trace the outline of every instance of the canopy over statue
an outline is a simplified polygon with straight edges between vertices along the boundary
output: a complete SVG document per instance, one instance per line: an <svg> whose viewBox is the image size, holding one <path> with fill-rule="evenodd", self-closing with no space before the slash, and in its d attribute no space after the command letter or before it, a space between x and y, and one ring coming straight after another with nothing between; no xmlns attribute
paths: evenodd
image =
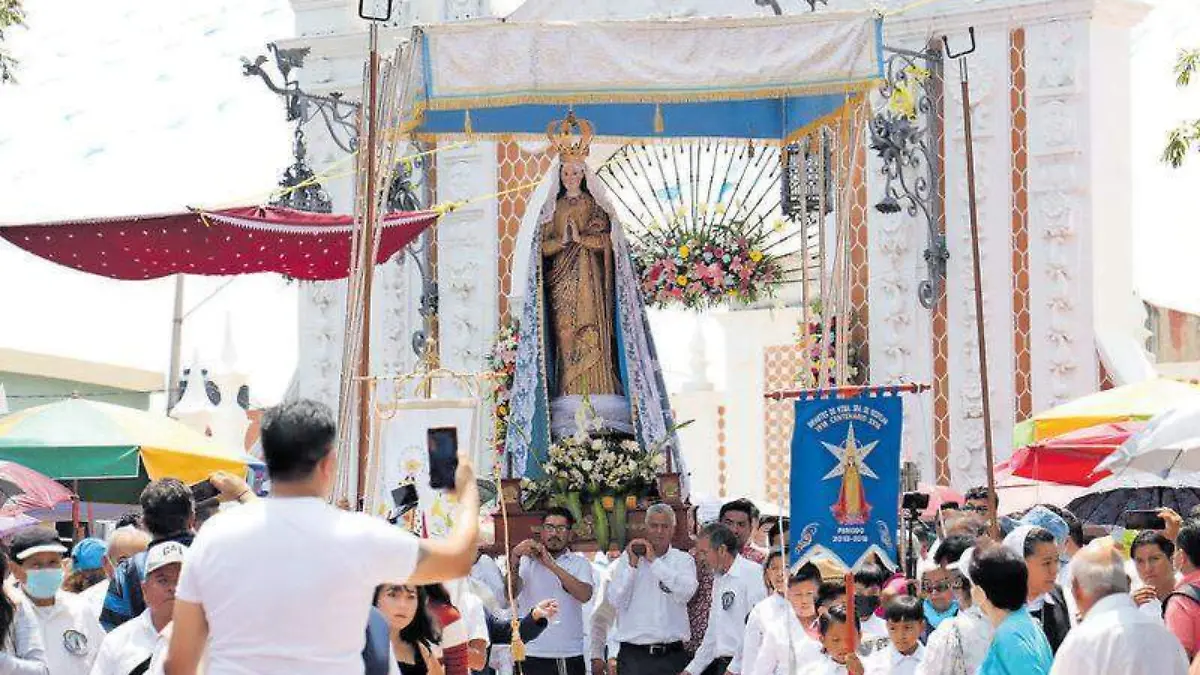
<svg viewBox="0 0 1200 675"><path fill-rule="evenodd" d="M683 473L673 431L669 402L637 280L621 225L603 182L590 170L585 161L594 132L590 124L571 115L550 125L548 135L556 158L549 175L551 183L531 244L524 308L521 316L516 369L506 445L514 475L540 475L539 465L552 439L574 434L583 420L594 413L603 432L634 436L643 447L659 447L670 456L673 467ZM531 450L540 461L530 461Z"/></svg>

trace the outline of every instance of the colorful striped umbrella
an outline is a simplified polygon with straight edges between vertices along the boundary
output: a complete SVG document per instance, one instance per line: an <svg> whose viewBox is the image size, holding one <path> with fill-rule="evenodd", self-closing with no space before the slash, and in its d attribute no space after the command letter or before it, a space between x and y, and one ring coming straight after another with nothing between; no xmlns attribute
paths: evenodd
<svg viewBox="0 0 1200 675"><path fill-rule="evenodd" d="M1101 424L1074 431L1018 449L1009 460L996 466L997 472L1009 472L1019 477L1065 485L1090 486L1110 475L1109 471L1097 471L1097 465L1114 452L1134 434L1142 429L1147 423L1138 421L1127 421Z"/></svg>
<svg viewBox="0 0 1200 675"><path fill-rule="evenodd" d="M215 471L222 470L242 475L257 461L242 451L222 447L209 438L166 416L117 405L74 398L23 410L0 418L0 459L17 463L60 481L78 481L80 495L85 499L131 504L148 480L172 476L190 484L202 480Z"/></svg>
<svg viewBox="0 0 1200 675"><path fill-rule="evenodd" d="M1015 426L1012 447L1019 448L1077 430L1105 423L1125 421L1144 421L1172 409L1192 403L1200 403L1200 387L1182 382L1160 378L1118 387L1082 397L1042 412Z"/></svg>

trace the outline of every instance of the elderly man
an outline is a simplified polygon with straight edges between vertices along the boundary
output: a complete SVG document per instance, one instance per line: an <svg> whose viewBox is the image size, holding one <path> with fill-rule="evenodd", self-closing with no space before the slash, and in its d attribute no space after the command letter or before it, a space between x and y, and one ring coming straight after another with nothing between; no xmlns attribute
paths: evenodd
<svg viewBox="0 0 1200 675"><path fill-rule="evenodd" d="M137 554L146 551L151 537L145 532L133 527L122 527L113 531L107 538L107 551L102 562L106 579L79 594L88 601L98 620L102 612L105 599L111 582L116 576L119 566Z"/></svg>
<svg viewBox="0 0 1200 675"><path fill-rule="evenodd" d="M1129 582L1120 553L1111 545L1097 544L1083 548L1073 560L1072 593L1083 616L1082 623L1069 633L1057 654L1051 675L1070 675L1079 674L1132 675L1144 673L1159 675L1187 675L1188 664L1184 651L1176 638L1161 624L1139 612L1129 593Z"/></svg>
<svg viewBox="0 0 1200 675"><path fill-rule="evenodd" d="M646 521L647 538L632 540L611 571L612 577L607 590L609 600L617 610L617 631L620 644L617 670L624 675L677 675L686 667L690 659L683 646L690 633L686 606L698 587L695 563L691 555L670 546L676 527L676 517L671 507L664 504L656 504L647 511Z"/></svg>
<svg viewBox="0 0 1200 675"><path fill-rule="evenodd" d="M722 524L710 524L701 531L696 542L697 548L706 559L714 577L707 630L692 660L683 672L687 675L722 675L741 672L741 657L747 619L752 609L768 595L762 576L762 568L739 554L742 544L733 532Z"/></svg>

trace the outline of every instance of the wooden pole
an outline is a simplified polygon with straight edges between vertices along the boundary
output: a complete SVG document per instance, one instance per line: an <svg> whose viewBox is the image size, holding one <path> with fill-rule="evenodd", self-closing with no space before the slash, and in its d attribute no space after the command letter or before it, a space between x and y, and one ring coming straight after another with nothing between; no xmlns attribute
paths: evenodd
<svg viewBox="0 0 1200 675"><path fill-rule="evenodd" d="M373 273L375 266L374 243L378 204L377 168L376 163L379 108L378 101L379 56L378 51L378 24L372 21L369 26L369 66L368 97L362 113L366 115L365 138L360 146L366 154L365 183L365 217L363 222L361 243L364 252L360 269L363 276L363 291L360 297L363 305L360 339L361 343L357 372L359 377L359 410L356 497L358 511L365 507L366 477L370 451L370 347Z"/></svg>
<svg viewBox="0 0 1200 675"><path fill-rule="evenodd" d="M907 383L896 385L850 385L837 387L785 390L765 393L763 397L773 400L778 400L811 396L834 396L846 398L868 393L883 393L906 394L921 393L930 389L930 385L923 383Z"/></svg>
<svg viewBox="0 0 1200 675"><path fill-rule="evenodd" d="M981 269L981 258L976 193L969 77L966 58L959 58L960 80L965 139L969 217L973 256L972 261L981 394L989 499L988 513L992 538L999 540L1000 532L996 507L996 498L990 400Z"/></svg>

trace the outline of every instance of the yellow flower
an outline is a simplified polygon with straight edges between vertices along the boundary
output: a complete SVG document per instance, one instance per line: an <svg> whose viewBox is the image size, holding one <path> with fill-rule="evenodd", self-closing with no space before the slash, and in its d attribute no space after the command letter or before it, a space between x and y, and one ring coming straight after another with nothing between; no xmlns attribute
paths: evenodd
<svg viewBox="0 0 1200 675"><path fill-rule="evenodd" d="M678 275L676 279L677 286L683 286L687 285L688 281L688 277L685 275Z"/></svg>
<svg viewBox="0 0 1200 675"><path fill-rule="evenodd" d="M782 232L785 226L783 219L777 218L773 223L773 228L775 232Z"/></svg>
<svg viewBox="0 0 1200 675"><path fill-rule="evenodd" d="M763 254L759 251L755 250L751 250L749 254L750 259L754 262L758 262L762 260Z"/></svg>
<svg viewBox="0 0 1200 675"><path fill-rule="evenodd" d="M718 215L723 215L726 210L726 206L722 203L718 203L715 210Z"/></svg>
<svg viewBox="0 0 1200 675"><path fill-rule="evenodd" d="M689 256L690 250L687 245L684 245L679 248L679 253L680 257L685 259Z"/></svg>

